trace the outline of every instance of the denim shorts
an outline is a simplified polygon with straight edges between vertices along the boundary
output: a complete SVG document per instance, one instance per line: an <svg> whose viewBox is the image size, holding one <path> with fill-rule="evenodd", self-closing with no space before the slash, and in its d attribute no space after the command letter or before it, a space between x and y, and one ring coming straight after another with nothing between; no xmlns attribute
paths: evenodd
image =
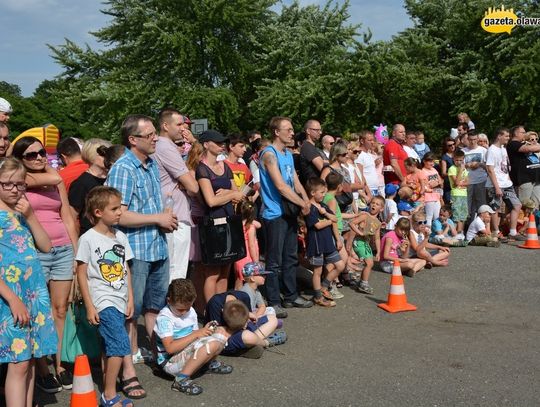
<svg viewBox="0 0 540 407"><path fill-rule="evenodd" d="M322 254L315 256L309 258L309 263L312 265L317 267L329 264L333 264L339 262L341 259L341 257L337 251L335 251L331 253Z"/></svg>
<svg viewBox="0 0 540 407"><path fill-rule="evenodd" d="M242 334L245 330L239 330L233 334L228 338L227 343L225 347L222 352L222 354L231 356L247 348L242 338ZM252 332L256 331L258 327L268 322L268 316L262 316L255 322L249 320L245 329Z"/></svg>
<svg viewBox="0 0 540 407"><path fill-rule="evenodd" d="M122 357L131 354L131 348L128 334L125 326L126 316L116 308L111 306L106 308L98 313L100 321L98 327L98 331L103 341L104 352L107 357Z"/></svg>
<svg viewBox="0 0 540 407"><path fill-rule="evenodd" d="M45 278L47 282L51 280L56 281L68 281L73 280L74 272L74 254L73 247L70 243L69 245L59 246L55 246L51 248L50 252L44 253L38 251L38 255L43 271Z"/></svg>
<svg viewBox="0 0 540 407"><path fill-rule="evenodd" d="M131 273L134 302L134 313L133 318L136 320L144 310L152 310L158 312L166 305L166 296L169 284L169 259L150 262L134 259L129 261Z"/></svg>

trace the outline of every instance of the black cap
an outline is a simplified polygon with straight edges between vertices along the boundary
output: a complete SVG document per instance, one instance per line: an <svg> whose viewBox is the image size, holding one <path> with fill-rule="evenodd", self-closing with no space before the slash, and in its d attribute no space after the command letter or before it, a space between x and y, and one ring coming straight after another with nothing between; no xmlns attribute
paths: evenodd
<svg viewBox="0 0 540 407"><path fill-rule="evenodd" d="M218 143L225 142L228 138L216 130L208 129L210 130L203 131L199 136L199 142L201 143L210 141Z"/></svg>

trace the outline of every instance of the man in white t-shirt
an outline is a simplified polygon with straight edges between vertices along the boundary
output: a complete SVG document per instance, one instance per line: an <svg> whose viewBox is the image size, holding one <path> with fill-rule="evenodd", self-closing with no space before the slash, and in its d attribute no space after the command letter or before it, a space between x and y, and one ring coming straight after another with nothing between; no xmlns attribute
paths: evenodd
<svg viewBox="0 0 540 407"><path fill-rule="evenodd" d="M409 158L413 158L414 159L419 163L420 163L420 158L414 147L416 143L416 136L415 132L411 131L408 131L406 135L405 142L403 145L403 148L406 152Z"/></svg>
<svg viewBox="0 0 540 407"><path fill-rule="evenodd" d="M497 130L494 142L488 149L486 159L486 165L488 176L486 185L489 204L496 212L501 206L503 200L510 210L510 232L508 236L508 240L525 240L522 236L518 234L516 229L518 216L521 209L521 203L515 193L512 182L509 175L509 158L505 146L508 142L510 137L508 129L502 128ZM491 217L492 233L498 235L499 231L499 216L495 215Z"/></svg>
<svg viewBox="0 0 540 407"><path fill-rule="evenodd" d="M354 163L356 164L360 164L362 172L372 196L382 195L379 189L378 175L376 169L376 156L369 152L374 148L375 139L373 133L366 131L362 131L359 136L359 148L361 151Z"/></svg>
<svg viewBox="0 0 540 407"><path fill-rule="evenodd" d="M464 162L469 175L467 190L467 199L469 219L471 221L476 215L478 208L486 203L486 191L485 186L487 178L486 168L485 164L487 149L478 145L478 135L471 133L468 137L468 147L462 148L462 150L465 154Z"/></svg>

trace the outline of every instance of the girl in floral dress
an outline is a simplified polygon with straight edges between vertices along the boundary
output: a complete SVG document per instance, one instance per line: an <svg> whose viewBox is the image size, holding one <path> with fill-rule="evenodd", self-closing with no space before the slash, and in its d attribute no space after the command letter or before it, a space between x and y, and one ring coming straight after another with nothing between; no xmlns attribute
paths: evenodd
<svg viewBox="0 0 540 407"><path fill-rule="evenodd" d="M57 338L52 316L49 296L45 280L37 254L36 247L43 252L48 252L51 248L51 241L37 219L24 195L25 188L25 168L20 161L14 158L7 158L0 162L0 363L9 365L5 386L6 406L31 406L34 386L34 358L55 354L57 347Z"/></svg>

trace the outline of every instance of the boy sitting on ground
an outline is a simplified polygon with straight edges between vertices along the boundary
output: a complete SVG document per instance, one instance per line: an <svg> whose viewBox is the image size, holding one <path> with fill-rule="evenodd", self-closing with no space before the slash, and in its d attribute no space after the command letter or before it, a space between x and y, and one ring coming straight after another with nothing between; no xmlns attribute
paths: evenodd
<svg viewBox="0 0 540 407"><path fill-rule="evenodd" d="M218 326L214 322L210 322L200 329L198 327L197 315L192 306L196 298L196 292L191 280L175 279L169 285L167 296L167 306L162 309L158 315L154 329L158 353L157 362L164 372L176 377L170 389L192 395L201 394L203 390L201 386L193 382L190 377L202 368L208 372L220 374L228 374L232 372L232 367L216 360L216 356L221 352L230 336L237 330L242 328L245 321L241 318L240 323L234 322L225 326ZM233 315L235 310L226 310Z"/></svg>
<svg viewBox="0 0 540 407"><path fill-rule="evenodd" d="M496 247L500 247L500 242L497 237L492 237L490 229L491 216L497 216L495 211L488 205L482 205L478 210L478 215L469 226L466 237L470 245L479 246Z"/></svg>
<svg viewBox="0 0 540 407"><path fill-rule="evenodd" d="M435 220L431 226L431 234L428 242L435 244L458 247L467 245L466 241L458 239L455 225L451 218L452 214L452 208L448 205L443 205L440 210L439 217Z"/></svg>

